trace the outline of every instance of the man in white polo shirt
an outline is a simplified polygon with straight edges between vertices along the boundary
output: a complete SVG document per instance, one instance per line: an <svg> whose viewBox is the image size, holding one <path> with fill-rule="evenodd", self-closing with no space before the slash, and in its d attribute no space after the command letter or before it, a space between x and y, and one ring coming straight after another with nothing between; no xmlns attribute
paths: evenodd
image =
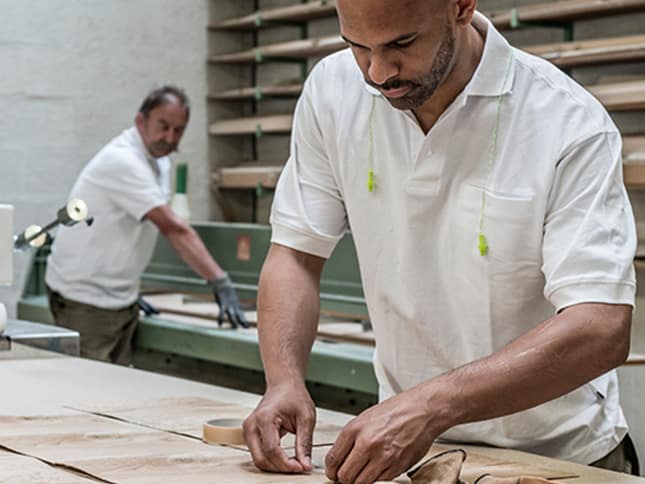
<svg viewBox="0 0 645 484"><path fill-rule="evenodd" d="M476 9L476 0L336 0L341 32L352 48L324 58L312 71L296 109L290 157L279 182L272 210L273 243L261 274L258 312L261 348L268 388L260 404L243 426L256 466L269 471L296 472L309 471L315 409L303 382L319 312L318 292L321 269L339 239L351 226L376 343L374 365L380 388L380 402L348 423L326 457L326 475L334 481L367 483L391 479L414 464L437 438L507 447L625 471L636 471L637 464L619 401L615 368L627 358L635 282L632 260L637 246L633 217L621 174L621 136L601 105L571 79L546 62L512 47ZM296 433L296 452L291 459L279 446L279 436L286 431Z"/></svg>
<svg viewBox="0 0 645 484"><path fill-rule="evenodd" d="M173 86L164 86L151 92L142 103L133 126L112 140L85 166L72 190L70 198L80 198L86 202L94 219L92 227L62 227L57 234L48 260L46 277L50 306L57 325L80 331L81 356L124 364L130 363L132 340L140 312L137 304L140 276L152 256L158 233L162 233L184 261L199 275L212 284L214 296L220 305L220 324L226 316L233 327L247 324L230 278L212 257L193 228L175 214L167 204L171 191L169 154L176 150L189 120L190 108L188 98L182 90Z"/></svg>

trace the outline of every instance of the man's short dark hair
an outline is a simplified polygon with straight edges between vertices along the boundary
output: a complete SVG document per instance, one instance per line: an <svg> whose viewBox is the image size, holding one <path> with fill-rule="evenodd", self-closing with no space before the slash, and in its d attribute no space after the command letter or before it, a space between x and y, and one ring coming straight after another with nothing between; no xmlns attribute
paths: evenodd
<svg viewBox="0 0 645 484"><path fill-rule="evenodd" d="M151 111L160 106L173 102L179 102L180 105L185 108L187 120L190 116L190 102L188 97L182 89L171 85L166 85L155 89L148 94L142 103L139 109L140 113L147 117Z"/></svg>

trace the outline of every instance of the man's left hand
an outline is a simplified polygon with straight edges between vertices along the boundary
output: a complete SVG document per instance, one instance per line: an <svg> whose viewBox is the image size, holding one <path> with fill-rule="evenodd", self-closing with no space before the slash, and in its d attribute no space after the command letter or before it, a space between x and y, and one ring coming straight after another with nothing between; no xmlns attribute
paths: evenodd
<svg viewBox="0 0 645 484"><path fill-rule="evenodd" d="M422 396L420 388L416 387L366 410L347 424L326 456L326 475L330 480L342 483L371 483L382 480L392 480L410 468L424 456L439 433L433 430L432 417L428 412L427 397Z"/></svg>
<svg viewBox="0 0 645 484"><path fill-rule="evenodd" d="M245 328L249 327L247 320L240 306L236 291L228 274L212 281L214 297L219 306L218 326L222 324L226 316L234 329L239 325Z"/></svg>

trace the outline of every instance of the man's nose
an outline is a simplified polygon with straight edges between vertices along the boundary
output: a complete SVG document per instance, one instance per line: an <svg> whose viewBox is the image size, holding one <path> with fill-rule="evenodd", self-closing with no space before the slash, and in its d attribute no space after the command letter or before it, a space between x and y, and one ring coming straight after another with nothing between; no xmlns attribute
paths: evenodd
<svg viewBox="0 0 645 484"><path fill-rule="evenodd" d="M368 75L371 81L380 85L385 83L389 80L396 77L398 75L399 71L398 65L390 59L388 59L388 56L382 53L372 53L368 70Z"/></svg>

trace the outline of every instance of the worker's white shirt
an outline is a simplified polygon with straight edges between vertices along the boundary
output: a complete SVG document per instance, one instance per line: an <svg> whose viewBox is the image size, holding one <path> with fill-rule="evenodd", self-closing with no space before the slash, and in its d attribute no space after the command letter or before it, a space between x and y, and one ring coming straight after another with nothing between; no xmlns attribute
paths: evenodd
<svg viewBox="0 0 645 484"><path fill-rule="evenodd" d="M477 14L473 23L480 32L487 32L483 57L471 81L425 136L412 113L398 110L365 83L349 49L324 58L312 71L296 109L290 158L279 181L272 210L272 242L326 258L345 231L351 227L359 259L363 285L376 340L375 368L382 400L451 369L488 356L564 308L581 302L634 303L635 279L632 262L636 246L634 219L622 178L620 134L601 105L570 78L545 61L511 47L483 16ZM612 371L564 397L512 416L457 427L444 434L445 439L511 447L585 463L598 459L616 446L628 430L619 404L616 374ZM375 191L368 192L370 110L375 101L373 121ZM488 255L480 256L478 241L483 192L485 196L483 231L489 243ZM500 105L497 155L489 169L491 142Z"/></svg>
<svg viewBox="0 0 645 484"><path fill-rule="evenodd" d="M156 159L147 150L136 127L132 127L111 141L87 164L73 187L70 198L80 198L87 203L90 216L94 216L94 223L89 228L84 224L59 228L47 263L46 282L49 287L61 293L65 298L109 309L121 308L133 303L138 297L140 275L152 256L158 232L153 223L142 218L151 210L167 203L170 193L170 161L168 157Z"/></svg>

